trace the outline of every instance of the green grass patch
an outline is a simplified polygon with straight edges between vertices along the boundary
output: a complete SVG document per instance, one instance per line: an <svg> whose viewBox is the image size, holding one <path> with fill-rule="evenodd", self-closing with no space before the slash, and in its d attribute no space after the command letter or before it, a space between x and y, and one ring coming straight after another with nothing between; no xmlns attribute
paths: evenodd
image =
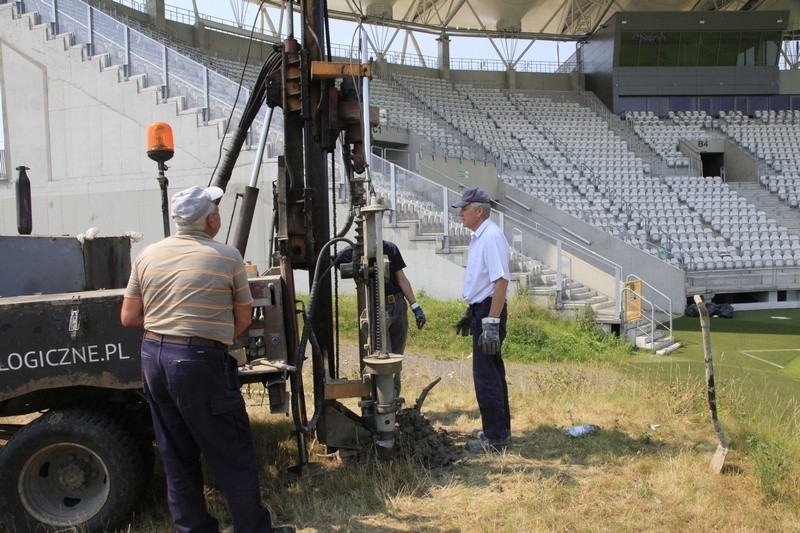
<svg viewBox="0 0 800 533"><path fill-rule="evenodd" d="M768 364L777 368L786 366L800 354L800 350L796 349L775 349L769 350L747 349L741 351L742 355L763 363Z"/></svg>
<svg viewBox="0 0 800 533"><path fill-rule="evenodd" d="M768 499L779 499L781 495L780 487L789 476L792 469L792 463L786 451L782 445L767 438L757 435L750 435L745 439L747 452L755 467L755 473L759 480L762 491Z"/></svg>
<svg viewBox="0 0 800 533"><path fill-rule="evenodd" d="M618 338L604 334L595 328L593 315L589 313L572 320L567 320L531 303L530 299L512 295L508 305L507 337L503 345L503 357L509 361L532 362L626 362L633 349L630 344ZM409 314L410 327L406 351L410 352L425 353L446 359L462 357L472 352L472 336L463 337L456 334L454 326L464 314L467 306L461 301L440 301L429 298L423 294L417 297L427 316L427 325L420 331L413 324L413 317ZM357 335L355 296L342 295L339 301L339 331L342 339L355 340Z"/></svg>
<svg viewBox="0 0 800 533"><path fill-rule="evenodd" d="M787 377L797 380L800 380L800 357L796 357L786 365L782 371L782 374Z"/></svg>

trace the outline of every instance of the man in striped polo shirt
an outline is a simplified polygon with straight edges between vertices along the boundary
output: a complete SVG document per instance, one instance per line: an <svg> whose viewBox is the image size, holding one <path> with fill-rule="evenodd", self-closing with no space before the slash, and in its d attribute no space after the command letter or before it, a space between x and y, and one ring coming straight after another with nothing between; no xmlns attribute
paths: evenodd
<svg viewBox="0 0 800 533"><path fill-rule="evenodd" d="M178 532L219 532L218 521L208 513L205 499L200 453L204 455L218 482L236 532L292 531L292 527L273 528L269 512L261 502L257 463L249 420L239 386L236 360L227 353L227 348L251 323L252 300L243 260L237 249L213 240L221 227L218 203L224 191L217 187L202 188L196 186L176 193L171 199L171 213L178 229L177 233L143 249L134 262L121 309L122 325L145 328L141 351L141 363L144 393L150 406L156 440L166 474L169 509Z"/></svg>

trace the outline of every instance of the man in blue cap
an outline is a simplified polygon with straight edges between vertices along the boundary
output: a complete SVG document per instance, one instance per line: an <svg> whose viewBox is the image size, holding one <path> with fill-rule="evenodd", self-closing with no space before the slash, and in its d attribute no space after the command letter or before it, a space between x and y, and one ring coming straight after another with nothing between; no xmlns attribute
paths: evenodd
<svg viewBox="0 0 800 533"><path fill-rule="evenodd" d="M471 332L473 337L473 379L483 428L472 433L475 439L467 442L466 449L473 453L503 452L511 446L510 410L504 364L501 355L501 347L506 334L507 307L506 294L510 279L509 258L509 245L502 231L490 218L491 208L489 196L483 188L475 187L466 190L459 201L451 206L458 209L464 226L472 231L473 235L469 245L465 279L462 295L469 305L465 315L456 326L458 332L465 336Z"/></svg>

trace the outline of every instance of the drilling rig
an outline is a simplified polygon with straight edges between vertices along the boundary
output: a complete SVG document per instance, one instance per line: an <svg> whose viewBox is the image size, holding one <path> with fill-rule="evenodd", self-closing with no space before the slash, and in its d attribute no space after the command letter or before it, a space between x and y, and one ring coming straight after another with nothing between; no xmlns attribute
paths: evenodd
<svg viewBox="0 0 800 533"><path fill-rule="evenodd" d="M263 154L274 108L282 109L285 153L278 158L278 176L272 191L274 212L272 263L262 275L249 279L254 300L252 325L236 340L240 383L264 383L272 413L291 413L296 430L300 473L308 466L308 437L312 435L331 450L376 449L379 455L394 454L396 416L402 401L395 391L394 376L401 371L403 357L387 351L384 281L390 271L382 247L382 219L386 209L373 189L368 162L372 128L377 126L378 113L369 105L370 64L367 57L366 33L362 30L359 62L332 62L326 2L320 0L286 1L286 9L300 8L298 34L290 22L287 36L264 62L239 121L225 138L223 155L209 182L225 190L254 119L266 105L267 115L259 141L259 156ZM28 236L20 229L21 236L0 236L0 264L14 265L0 289L0 417L42 413L33 421L0 425L0 435L9 440L0 450L0 519L10 530L57 531L76 527L86 531L105 531L123 522L138 503L153 472L152 428L141 390L139 355L141 331L122 327L117 318L130 269L130 242L127 237L99 238L78 243L73 237ZM334 334L335 326L331 255L337 244L352 246L352 262L336 266L343 278L352 278L356 285L358 313L358 379L343 379ZM234 244L244 256L259 192L257 169L244 191L236 222ZM334 236L330 227L334 167L346 177L350 214ZM159 165L164 231L167 236L165 161L172 155L168 146L147 152ZM295 271L308 273L309 298L304 307L295 297ZM61 273L57 278L46 273L41 257L58 257ZM313 406L306 405L304 375L312 380ZM342 403L358 406L355 412Z"/></svg>
<svg viewBox="0 0 800 533"><path fill-rule="evenodd" d="M367 59L366 36L362 29L360 62L331 62L329 26L324 2L300 1L300 41L291 23L285 39L265 61L239 123L229 137L223 158L210 184L225 189L254 118L263 106L282 109L285 153L278 158L278 174L272 197L275 216L273 263L267 274L273 287L280 286L281 298L274 313L283 317L286 358L291 386L291 413L297 430L300 466L306 464L306 437L314 432L320 442L334 449L355 449L374 444L380 454L390 453L394 445L395 416L400 404L394 389L394 375L400 373L403 356L387 352L384 282L390 271L382 247L382 218L386 209L373 189L368 164L372 128L378 126L378 110L369 106L369 81L372 69ZM352 262L340 267L343 277L354 279L357 289L359 340L359 376L356 381L339 378L339 354L335 352L331 254L336 243L345 243L353 248ZM341 157L341 166L349 190L350 210L345 226L332 236L329 222L334 198L329 186L337 152ZM233 244L244 254L258 190L253 179L244 192ZM309 302L304 310L296 310L294 271L308 272ZM310 353L314 401L310 417L304 398L303 367ZM273 340L255 339L261 330L251 328L251 337L241 339L243 347ZM360 412L355 414L339 402L346 398L357 398ZM261 135L262 145L270 122L268 118ZM352 230L354 239L344 237Z"/></svg>

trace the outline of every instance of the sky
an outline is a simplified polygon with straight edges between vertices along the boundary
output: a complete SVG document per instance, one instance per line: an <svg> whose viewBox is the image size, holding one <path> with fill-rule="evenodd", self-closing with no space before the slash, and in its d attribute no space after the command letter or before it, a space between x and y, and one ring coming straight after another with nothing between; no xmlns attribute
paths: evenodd
<svg viewBox="0 0 800 533"><path fill-rule="evenodd" d="M198 10L203 13L231 21L237 19L236 14L241 16L249 29L258 6L250 3L242 6L240 0L197 0ZM488 59L498 59L496 49L483 38L451 37L451 58ZM537 41L526 53L523 60L536 61L563 61L569 58L575 50L575 43L557 43L546 41ZM354 23L340 21L332 23L331 33L338 37L331 40L333 44L350 45L356 27ZM417 34L417 40L424 55L436 57L438 53L436 39L437 35L429 34ZM509 50L521 53L530 41L524 41L495 39L495 43L502 53ZM192 10L192 0L166 0L166 4ZM392 50L399 51L403 40L399 35L392 44ZM370 35L377 40L388 40L390 35ZM276 23L279 19L277 10L270 10L274 14L273 19Z"/></svg>

